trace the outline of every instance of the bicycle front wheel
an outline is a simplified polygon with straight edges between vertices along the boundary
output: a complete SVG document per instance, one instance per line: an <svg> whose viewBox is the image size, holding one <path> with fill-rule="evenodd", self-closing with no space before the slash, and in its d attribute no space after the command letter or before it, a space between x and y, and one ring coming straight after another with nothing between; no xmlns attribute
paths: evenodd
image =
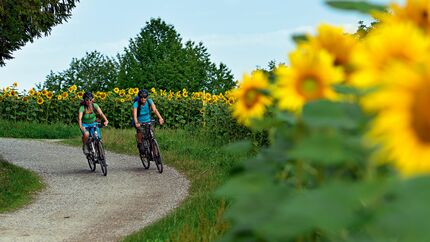
<svg viewBox="0 0 430 242"><path fill-rule="evenodd" d="M152 153L153 159L157 167L158 172L161 173L163 172L163 167L162 158L159 147L158 143L154 138L152 145Z"/></svg>
<svg viewBox="0 0 430 242"><path fill-rule="evenodd" d="M98 153L99 157L99 161L102 172L104 176L107 176L107 166L105 157L105 153L102 142L100 140L98 143L97 141Z"/></svg>

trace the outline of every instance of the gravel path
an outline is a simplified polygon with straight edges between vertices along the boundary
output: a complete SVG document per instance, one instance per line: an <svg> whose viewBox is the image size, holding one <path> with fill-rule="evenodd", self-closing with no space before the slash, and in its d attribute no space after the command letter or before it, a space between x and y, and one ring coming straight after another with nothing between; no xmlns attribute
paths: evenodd
<svg viewBox="0 0 430 242"><path fill-rule="evenodd" d="M116 241L164 216L178 205L188 194L189 182L185 177L172 168L165 166L162 174L158 173L153 162L148 170L144 169L138 157L123 155L107 152L108 172L107 178L102 175L98 165L95 173L90 172L88 165L81 148L65 146L56 143L44 141L0 138L0 155L6 160L19 166L33 170L40 174L47 186L45 190L39 193L34 201L27 206L12 213L0 214L0 241Z"/></svg>

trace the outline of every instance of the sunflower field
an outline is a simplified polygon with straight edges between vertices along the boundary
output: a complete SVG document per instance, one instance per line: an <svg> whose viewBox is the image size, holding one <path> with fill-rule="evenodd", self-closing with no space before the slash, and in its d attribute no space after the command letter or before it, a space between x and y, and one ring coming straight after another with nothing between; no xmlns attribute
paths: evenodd
<svg viewBox="0 0 430 242"><path fill-rule="evenodd" d="M268 132L269 145L261 149L255 157L242 163L230 180L217 191L218 196L231 198L232 203L224 215L232 224L223 241L430 241L430 233L427 222L430 215L430 6L430 0L408 0L402 5L396 3L386 6L360 1L332 1L325 1L333 7L371 14L376 20L370 27L353 34L347 33L340 27L321 23L314 33L296 37L296 49L289 53L289 66L279 65L273 73L256 71L244 76L234 94L233 115L239 122L253 130L264 130ZM237 152L250 152L254 150L250 142L245 140L230 147Z"/></svg>
<svg viewBox="0 0 430 242"><path fill-rule="evenodd" d="M77 114L84 92L83 90L78 90L75 85L68 88L67 92L55 93L49 90L44 90L36 91L32 89L24 93L19 93L17 90L18 83L14 83L12 86L4 88L0 90L0 119L19 121L24 121L46 123L54 123L77 124ZM190 93L185 89L178 91L157 90L153 87L150 91L150 98L154 100L155 104L165 120L166 126L176 128L190 125L205 126L207 122L212 125L222 121L207 121L217 114L212 110L223 110L228 113L229 108L234 102L234 97L228 92L216 95L206 92L196 92ZM132 103L139 90L138 88L132 88L124 89L114 88L114 90L107 92L94 92L94 102L100 105L101 109L109 119L109 125L118 128L123 128L130 127Z"/></svg>

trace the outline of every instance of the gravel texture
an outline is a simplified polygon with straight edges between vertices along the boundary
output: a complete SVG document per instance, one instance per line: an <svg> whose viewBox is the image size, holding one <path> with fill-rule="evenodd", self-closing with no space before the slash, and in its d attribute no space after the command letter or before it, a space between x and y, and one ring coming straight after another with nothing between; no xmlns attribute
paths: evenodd
<svg viewBox="0 0 430 242"><path fill-rule="evenodd" d="M164 216L178 205L188 194L189 182L184 176L166 165L162 174L158 173L153 162L148 170L144 169L138 157L123 155L107 152L108 172L107 176L103 177L98 164L95 172L90 171L88 165L81 148L66 146L49 141L0 138L0 155L6 160L17 165L37 172L47 185L46 189L39 193L31 204L14 212L0 214L0 241L116 241L133 232L140 229Z"/></svg>

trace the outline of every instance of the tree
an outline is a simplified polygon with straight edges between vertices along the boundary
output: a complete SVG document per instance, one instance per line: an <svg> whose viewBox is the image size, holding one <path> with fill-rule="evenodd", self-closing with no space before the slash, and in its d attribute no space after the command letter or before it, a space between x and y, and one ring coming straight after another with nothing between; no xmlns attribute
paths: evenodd
<svg viewBox="0 0 430 242"><path fill-rule="evenodd" d="M233 76L225 64L220 63L219 67L212 63L206 47L201 42L197 44L189 40L183 44L182 39L172 25L167 24L159 18L155 19L151 19L136 37L130 40L129 45L125 50L124 54L118 56L120 64L119 77L119 85L121 88L134 87L141 87L150 88L152 87L175 90L180 90L184 88L190 91L197 91L205 89L211 91L215 90L221 92L228 90L234 86Z"/></svg>
<svg viewBox="0 0 430 242"><path fill-rule="evenodd" d="M62 91L70 86L75 85L80 89L91 91L105 91L112 90L117 83L118 77L118 71L119 67L118 63L115 59L107 57L97 51L94 51L89 53L87 51L86 56L80 59L73 58L71 63L69 69L58 73L51 72L48 76L42 87L54 91Z"/></svg>
<svg viewBox="0 0 430 242"><path fill-rule="evenodd" d="M28 42L32 42L34 38L39 38L43 35L47 36L50 34L52 27L65 21L71 16L71 11L79 0L34 0L30 1L26 0L0 0L0 66L5 66L5 60L12 59L12 52L19 49Z"/></svg>

